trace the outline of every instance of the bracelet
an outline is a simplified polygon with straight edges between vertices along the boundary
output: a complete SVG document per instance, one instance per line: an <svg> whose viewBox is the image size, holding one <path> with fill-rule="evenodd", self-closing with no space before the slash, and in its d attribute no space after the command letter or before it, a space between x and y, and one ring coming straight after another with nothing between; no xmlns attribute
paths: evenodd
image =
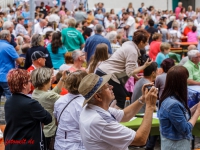
<svg viewBox="0 0 200 150"><path fill-rule="evenodd" d="M141 100L142 98L141 96L138 100L139 103L143 105L146 104Z"/></svg>

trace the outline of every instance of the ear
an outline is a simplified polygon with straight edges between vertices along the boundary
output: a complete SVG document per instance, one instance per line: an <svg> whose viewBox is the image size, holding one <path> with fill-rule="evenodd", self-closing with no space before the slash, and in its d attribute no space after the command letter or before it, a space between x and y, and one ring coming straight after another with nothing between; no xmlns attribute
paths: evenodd
<svg viewBox="0 0 200 150"><path fill-rule="evenodd" d="M26 89L26 85L24 84L23 83L23 88Z"/></svg>
<svg viewBox="0 0 200 150"><path fill-rule="evenodd" d="M94 96L95 99L101 102L102 101L101 96L99 93L96 93Z"/></svg>

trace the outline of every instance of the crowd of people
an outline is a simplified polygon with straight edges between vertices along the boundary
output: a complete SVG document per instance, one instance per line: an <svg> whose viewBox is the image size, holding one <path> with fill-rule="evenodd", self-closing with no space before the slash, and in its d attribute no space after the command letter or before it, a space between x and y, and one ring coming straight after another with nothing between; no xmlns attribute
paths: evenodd
<svg viewBox="0 0 200 150"><path fill-rule="evenodd" d="M0 16L0 97L5 96L6 100L5 107L5 115L6 127L4 133L5 150L27 149L34 150L59 150L63 149L74 150L112 150L127 150L129 145L140 146L146 145L146 150L153 150L159 136L150 136L153 112L157 112L160 123L160 137L162 150L174 149L189 150L192 137L192 130L200 114L200 105L196 104L192 107L188 108L187 85L200 85L200 46L189 45L187 56L182 59L180 63L169 57L170 49L179 47L177 41L200 42L200 7L193 11L192 7L184 8L180 1L175 11L155 9L153 5L147 8L143 2L137 11L131 2L127 8L123 8L116 14L114 8L107 12L103 3L99 3L91 10L86 10L82 2L72 11L67 10L64 2L59 6L51 7L43 3L35 8L35 18L32 22L30 18L29 4L25 2L23 5L16 6L16 4L10 5L5 9L1 9ZM137 131L128 128L119 123L129 121L138 113L145 113L143 120ZM125 106L126 100L130 100L130 106Z"/></svg>

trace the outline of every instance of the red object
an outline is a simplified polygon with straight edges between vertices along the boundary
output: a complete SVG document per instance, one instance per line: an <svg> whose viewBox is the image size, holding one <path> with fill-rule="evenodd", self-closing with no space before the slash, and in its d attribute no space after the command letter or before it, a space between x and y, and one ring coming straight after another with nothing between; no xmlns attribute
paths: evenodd
<svg viewBox="0 0 200 150"><path fill-rule="evenodd" d="M68 90L64 88L62 88L61 91L60 95L66 95L68 92Z"/></svg>
<svg viewBox="0 0 200 150"><path fill-rule="evenodd" d="M160 52L160 48L161 42L159 41L152 41L150 45L149 56L154 62L156 59L157 54Z"/></svg>
<svg viewBox="0 0 200 150"><path fill-rule="evenodd" d="M184 36L188 36L186 35L191 31L193 31L187 26L186 26L183 32Z"/></svg>
<svg viewBox="0 0 200 150"><path fill-rule="evenodd" d="M49 12L51 8L51 7L47 5L45 7L47 12L48 11Z"/></svg>

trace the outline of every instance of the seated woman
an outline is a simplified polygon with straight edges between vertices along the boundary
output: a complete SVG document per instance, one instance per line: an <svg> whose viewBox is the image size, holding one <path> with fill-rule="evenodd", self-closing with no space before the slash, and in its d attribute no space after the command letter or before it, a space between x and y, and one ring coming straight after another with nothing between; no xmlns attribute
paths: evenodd
<svg viewBox="0 0 200 150"><path fill-rule="evenodd" d="M62 77L55 88L53 90L49 90L51 86L52 74L52 70L48 68L39 68L32 71L31 76L32 83L35 88L35 89L32 94L32 98L36 99L44 108L45 109L53 116L53 112L54 104L60 97L60 95L59 95L63 86L64 86L65 79L67 75L66 76L66 72L63 72ZM54 135L55 134L56 126L54 117L52 117L52 122L47 125L44 126L43 130L46 138L47 144L47 148L49 148L49 146L51 139Z"/></svg>
<svg viewBox="0 0 200 150"><path fill-rule="evenodd" d="M151 59L155 61L157 55L160 51L160 47L162 40L162 34L156 33L154 35L153 33L152 40L153 40L150 45L149 55Z"/></svg>
<svg viewBox="0 0 200 150"><path fill-rule="evenodd" d="M72 57L72 52L67 52L64 57L65 57L65 63L60 66L59 70L61 71L68 70L70 67L71 69L72 64L73 66L74 61Z"/></svg>
<svg viewBox="0 0 200 150"><path fill-rule="evenodd" d="M65 85L65 86L69 93L68 94L61 97L56 102L54 106L54 115L58 123L58 124L55 141L54 149L57 150L65 149L72 150L83 150L85 149L83 143L81 139L79 128L79 117L81 112L83 108L83 103L85 99L78 91L78 88L81 81L81 80L88 74L84 71L79 70L69 74L66 80Z"/></svg>
<svg viewBox="0 0 200 150"><path fill-rule="evenodd" d="M6 103L5 104L5 115L6 127L4 133L5 149L22 150L33 150L46 149L44 134L42 130L42 125L44 124L45 125L49 124L52 120L50 113L45 110L36 100L32 99L28 96L27 95L29 92L31 88L31 84L30 75L27 70L18 69L14 69L9 71L7 77L9 88L12 93L12 94L11 98L7 99ZM11 141L15 141L22 142L21 144L16 143L12 143Z"/></svg>
<svg viewBox="0 0 200 150"><path fill-rule="evenodd" d="M194 26L192 27L192 31L190 31L187 35L188 39L187 37L187 42L198 42L198 37L197 28L198 27Z"/></svg>
<svg viewBox="0 0 200 150"><path fill-rule="evenodd" d="M159 91L159 98L160 98L164 89L165 85L166 78L168 70L175 65L175 63L173 59L172 58L168 58L164 60L161 64L162 65L160 65L163 70L163 73L157 76L155 82L155 87L157 87Z"/></svg>
<svg viewBox="0 0 200 150"><path fill-rule="evenodd" d="M164 150L180 149L181 150L190 150L191 148L192 130L197 120L200 115L200 105L196 105L190 110L188 106L187 93L187 80L189 76L189 74L186 68L182 66L173 66L167 73L167 75L165 87L160 99L158 115L160 123L161 146L161 149Z"/></svg>

